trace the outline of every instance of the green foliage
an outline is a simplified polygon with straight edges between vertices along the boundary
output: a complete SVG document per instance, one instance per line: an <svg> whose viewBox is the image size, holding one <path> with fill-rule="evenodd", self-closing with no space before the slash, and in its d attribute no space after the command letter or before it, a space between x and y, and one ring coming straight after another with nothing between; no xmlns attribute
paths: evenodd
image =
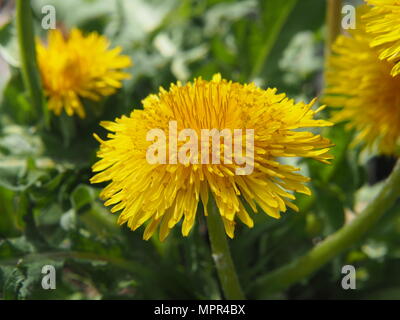
<svg viewBox="0 0 400 320"><path fill-rule="evenodd" d="M96 133L104 137L106 131L99 126L101 120L112 120L141 106L141 100L150 93L158 92L159 86L169 87L169 83L199 76L209 79L214 73L221 72L223 77L238 81L254 81L263 87L272 86L294 98L310 99L320 94L322 85L324 1L306 0L245 0L241 1L151 0L33 0L32 4L37 36L44 37L46 32L40 28L41 7L46 4L55 5L59 25L67 28L78 27L86 31L97 31L108 36L113 46L122 45L124 53L132 57L135 65L127 71L133 75L118 93L98 103L84 101L85 109L90 116L85 119L52 115L47 129L41 126L41 110L35 109L25 91L19 64L15 25L9 22L0 28L0 53L10 66L11 74L0 95L0 299L218 299L222 297L210 252L204 217L199 213L195 227L188 238L183 239L177 227L163 244L156 237L146 242L141 239L142 229L132 233L126 226L118 226L115 218L99 199L100 186L90 186L91 166L95 161L98 144L91 134ZM353 133L339 125L322 132L337 145L333 150L335 158L330 166L308 161L294 160L312 179L309 185L314 196L298 196L296 203L300 208L299 214L289 210L280 220L275 220L262 213L254 214L255 225L253 229L238 225L235 239L230 242L234 261L245 292L257 278L299 257L321 240L344 225L352 211L356 211L372 198L380 184L372 187L366 184L365 161L369 156L349 147ZM400 228L398 204L375 228L372 234L330 263L311 277L283 292L275 293L270 298L399 298ZM340 267L349 263L359 268L359 291L347 292L340 288ZM48 263L57 268L57 290L43 290L41 286L41 267Z"/></svg>

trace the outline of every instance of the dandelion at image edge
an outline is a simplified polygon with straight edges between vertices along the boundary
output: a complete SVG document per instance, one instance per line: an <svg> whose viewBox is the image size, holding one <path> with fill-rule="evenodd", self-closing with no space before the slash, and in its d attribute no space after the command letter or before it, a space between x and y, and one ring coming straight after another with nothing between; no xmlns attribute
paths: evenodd
<svg viewBox="0 0 400 320"><path fill-rule="evenodd" d="M392 76L400 75L400 34L399 30L400 22L400 0L366 0L367 3L373 6L369 12L363 17L366 23L366 30L371 36L370 45L373 47L378 49L379 53L379 58L394 63L394 65L391 71Z"/></svg>
<svg viewBox="0 0 400 320"><path fill-rule="evenodd" d="M352 145L362 144L367 148L382 154L393 155L398 153L400 145L400 75L393 77L391 73L395 63L379 59L379 49L370 47L371 35L366 30L365 24L361 19L357 29L349 31L349 36L340 35L334 44L332 50L332 54L328 62L326 76L327 88L325 92L326 96L322 101L331 107L341 107L341 109L333 115L332 122L347 122L347 128L354 129L357 133ZM362 6L357 9L361 17L370 10L367 6Z"/></svg>
<svg viewBox="0 0 400 320"><path fill-rule="evenodd" d="M135 230L145 223L144 239L149 239L158 227L161 241L165 239L173 227L182 220L182 234L187 237L194 224L199 201L203 203L206 215L209 191L214 198L224 224L227 235L233 238L236 221L240 220L249 227L253 227L253 221L246 209L245 202L254 213L260 210L277 219L288 207L298 210L291 201L295 199L294 191L310 195L310 189L303 184L310 179L298 173L299 169L282 163L277 159L287 157L307 157L326 163L332 158L328 151L332 145L329 140L303 128L331 126L331 122L313 119L318 110L311 110L313 104L295 103L283 94L277 94L275 89L262 90L252 83L244 85L225 80L217 73L210 82L199 78L186 84L172 84L168 92L161 88L157 95L149 95L143 102L144 110L134 110L129 117L123 116L112 122L101 122L102 126L111 132L105 141L94 135L101 145L97 155L100 159L92 168L97 174L90 179L92 183L109 182L100 195L107 206L113 206L111 212L121 211L118 222ZM146 141L146 134L150 129L159 128L168 133L169 121L177 121L178 131L187 128L196 129L254 129L254 171L249 175L235 175L236 163L206 164L149 164L146 159L146 150L152 142Z"/></svg>
<svg viewBox="0 0 400 320"><path fill-rule="evenodd" d="M107 38L95 32L84 35L79 29L73 28L66 37L59 29L49 31L47 43L37 40L36 44L38 63L45 94L48 98L48 108L58 115L64 110L70 116L76 114L83 119L85 116L82 98L98 101L103 97L114 94L122 85L121 80L129 78L129 74L120 70L132 65L131 59L127 56L120 54L122 49L118 46L110 50L110 44Z"/></svg>

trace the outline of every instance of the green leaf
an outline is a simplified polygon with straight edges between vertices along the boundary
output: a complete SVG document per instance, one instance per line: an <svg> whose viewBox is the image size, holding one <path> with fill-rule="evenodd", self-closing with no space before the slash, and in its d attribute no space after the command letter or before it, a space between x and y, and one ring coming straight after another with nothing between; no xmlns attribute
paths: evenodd
<svg viewBox="0 0 400 320"><path fill-rule="evenodd" d="M19 248L16 247L11 241L7 240L0 240L0 261L5 260L12 258L19 257L24 254L24 251Z"/></svg>
<svg viewBox="0 0 400 320"><path fill-rule="evenodd" d="M17 37L16 30L15 26L13 22L9 22L4 25L0 28L0 54L5 60L9 64L14 67L19 67L20 63L19 61L19 57Z"/></svg>
<svg viewBox="0 0 400 320"><path fill-rule="evenodd" d="M24 89L20 72L17 70L12 70L10 79L5 85L2 98L0 100L1 101L0 106L1 110L17 123L22 124L33 124L37 118L38 113L37 112L28 101L27 96Z"/></svg>
<svg viewBox="0 0 400 320"><path fill-rule="evenodd" d="M58 281L60 282L62 278L62 267L64 263L63 261L57 261L46 258L42 259L43 260L24 264L23 262L17 267L8 270L3 277L5 278L4 282L3 291L4 299L11 300L21 300L30 299L43 293L44 289L42 287L41 282L43 277L42 270L43 266L48 265L54 266L56 270L56 286Z"/></svg>
<svg viewBox="0 0 400 320"><path fill-rule="evenodd" d="M268 1L259 1L261 8L261 24L254 24L250 29L250 56L253 60L252 69L250 76L253 79L259 76L263 69L270 53L275 43L279 39L279 35L290 13L296 5L297 0L287 0L283 2L280 0L270 0Z"/></svg>
<svg viewBox="0 0 400 320"><path fill-rule="evenodd" d="M19 222L18 216L15 211L14 201L15 197L15 193L12 191L5 188L0 188L0 210L1 214L0 223L0 237L11 237L19 235L22 230L22 226Z"/></svg>
<svg viewBox="0 0 400 320"><path fill-rule="evenodd" d="M4 286L3 291L3 296L5 300L14 300L19 298L19 292L21 289L26 278L22 271L18 268L14 268L9 274L5 276Z"/></svg>
<svg viewBox="0 0 400 320"><path fill-rule="evenodd" d="M344 225L345 219L345 213L343 205L344 201L340 196L334 189L327 187L319 186L316 191L316 198L318 199L316 207L317 207L318 213L323 220L328 223L324 223L324 235L327 236L331 234L335 231L339 229Z"/></svg>
<svg viewBox="0 0 400 320"><path fill-rule="evenodd" d="M74 190L71 195L71 202L73 207L77 212L81 210L83 208L87 206L92 204L95 200L96 198L96 193L95 193L93 188L83 184L82 184L77 187Z"/></svg>

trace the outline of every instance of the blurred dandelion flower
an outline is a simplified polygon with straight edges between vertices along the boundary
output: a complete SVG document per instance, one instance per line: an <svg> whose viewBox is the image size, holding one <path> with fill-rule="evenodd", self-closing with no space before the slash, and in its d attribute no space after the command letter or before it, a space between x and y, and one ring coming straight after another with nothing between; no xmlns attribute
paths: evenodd
<svg viewBox="0 0 400 320"><path fill-rule="evenodd" d="M119 70L131 66L131 61L128 56L120 55L121 50L120 46L109 50L110 43L105 37L93 32L85 36L79 29L72 29L69 35L65 38L60 30L50 30L47 44L37 41L37 51L38 63L43 84L48 101L48 108L57 115L61 115L63 108L70 117L75 113L81 118L85 118L85 111L82 104L81 97L97 101L103 96L108 96L114 94L116 89L121 87L121 79L130 78L128 74Z"/></svg>
<svg viewBox="0 0 400 320"><path fill-rule="evenodd" d="M347 128L355 128L358 133L353 144L365 142L365 146L371 148L376 147L382 154L394 154L399 145L400 129L400 76L392 77L391 72L394 66L393 62L379 59L379 48L370 48L371 35L366 32L364 23L360 21L357 29L350 31L350 36L340 35L331 49L333 53L328 62L328 70L326 75L327 85L325 103L331 106L344 108L332 117L333 122L348 121ZM358 9L360 16L369 10L365 5Z"/></svg>
<svg viewBox="0 0 400 320"><path fill-rule="evenodd" d="M399 30L400 22L400 0L366 0L367 3L373 6L369 13L363 17L367 23L366 27L366 31L372 35L370 45L377 48L379 52L379 58L394 63L394 65L391 71L392 76L400 75L400 34Z"/></svg>
<svg viewBox="0 0 400 320"><path fill-rule="evenodd" d="M209 191L214 198L224 224L227 235L233 238L236 217L249 227L253 227L253 221L246 210L245 203L255 212L260 208L269 215L277 219L289 207L298 210L290 201L295 199L293 191L310 195L310 190L303 184L310 179L296 172L298 168L280 163L279 157L309 157L328 164L331 157L328 153L332 142L303 128L331 126L330 122L312 118L320 110L311 110L314 100L309 104L295 103L283 94L277 94L275 89L262 90L253 84L240 84L225 80L217 73L210 82L199 78L186 84L172 84L168 92L161 88L159 94L149 96L143 100L144 110L133 110L129 117L123 116L112 122L101 122L102 126L111 132L105 142L95 135L101 145L98 154L99 160L92 168L97 174L91 179L92 183L110 182L101 193L101 198L106 200L105 205L113 205L112 212L122 210L118 220L120 224L126 223L134 231L148 220L143 239L149 239L160 226L160 239L164 240L175 225L183 219L182 234L187 237L194 223L199 200L203 203L206 216ZM253 151L254 169L249 175L237 175L234 170L242 165L235 162L222 161L218 164L199 164L185 163L149 164L146 158L146 151L151 143L146 139L147 131L157 127L168 133L170 121L176 121L178 129L191 128L197 132L206 129L254 129L254 147ZM221 153L227 146L226 141L219 140Z"/></svg>

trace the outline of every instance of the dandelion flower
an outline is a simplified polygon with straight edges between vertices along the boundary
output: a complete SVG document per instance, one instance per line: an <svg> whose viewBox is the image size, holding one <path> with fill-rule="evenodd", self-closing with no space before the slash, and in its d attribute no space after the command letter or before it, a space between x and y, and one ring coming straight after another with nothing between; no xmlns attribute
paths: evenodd
<svg viewBox="0 0 400 320"><path fill-rule="evenodd" d="M384 154L394 154L399 145L400 129L400 76L393 77L390 73L394 66L393 62L379 59L379 48L370 48L371 35L366 32L364 23L359 23L357 29L351 31L349 36L340 35L332 48L333 53L328 62L326 97L324 103L337 107L343 107L343 109L335 114L332 120L336 122L343 121L348 121L347 127L356 129L358 133L353 144L364 142L364 147L374 148ZM361 13L369 8L364 6L359 9Z"/></svg>
<svg viewBox="0 0 400 320"><path fill-rule="evenodd" d="M157 95L151 95L143 100L143 110L134 110L129 117L123 116L112 122L101 122L102 126L111 132L105 142L95 135L101 145L98 154L99 160L92 168L97 174L91 179L91 183L109 182L100 195L107 206L112 205L112 212L122 211L119 216L119 224L127 223L128 227L135 230L146 222L144 239L149 239L159 226L160 239L164 240L174 226L183 219L182 234L187 237L194 223L199 202L203 203L206 216L209 193L213 196L223 221L227 235L232 238L237 218L249 227L253 227L253 221L247 209L256 212L260 209L276 219L289 207L298 210L291 200L295 200L294 191L310 195L310 190L303 184L310 179L298 173L299 169L280 162L282 157L308 157L327 163L331 157L328 153L331 145L329 140L304 128L330 126L330 122L312 118L320 110L312 110L313 103L295 103L283 94L277 94L275 89L262 90L253 84L240 84L225 80L217 73L210 82L199 78L184 85L180 83L172 84L167 92L162 87ZM242 168L242 164L227 161L224 156L220 164L198 161L173 164L172 158L165 164L149 164L145 155L152 142L147 141L147 133L154 128L159 128L169 135L171 131L170 122L176 122L178 130L190 128L198 132L205 129L222 131L228 129L254 130L253 152L250 156L254 162L254 170L248 175L236 174L236 169ZM221 156L228 143L219 139ZM201 157L194 152L191 156ZM168 139L166 149L171 144ZM185 141L180 141L180 149Z"/></svg>
<svg viewBox="0 0 400 320"><path fill-rule="evenodd" d="M100 100L102 96L112 95L121 85L121 80L129 77L127 73L121 72L121 69L132 65L129 56L120 55L121 50L120 46L109 50L110 43L105 37L93 32L85 36L79 29L73 29L65 39L60 30L50 30L47 44L37 41L37 57L42 81L48 101L48 108L59 116L64 109L69 116L76 113L80 118L85 118L85 111L82 104L81 97L96 101Z"/></svg>
<svg viewBox="0 0 400 320"><path fill-rule="evenodd" d="M372 37L370 43L371 46L377 48L379 52L379 58L394 63L391 73L393 77L400 74L400 34L399 30L400 22L400 0L366 0L368 4L373 5L373 6L369 13L362 17L367 21L366 30Z"/></svg>

